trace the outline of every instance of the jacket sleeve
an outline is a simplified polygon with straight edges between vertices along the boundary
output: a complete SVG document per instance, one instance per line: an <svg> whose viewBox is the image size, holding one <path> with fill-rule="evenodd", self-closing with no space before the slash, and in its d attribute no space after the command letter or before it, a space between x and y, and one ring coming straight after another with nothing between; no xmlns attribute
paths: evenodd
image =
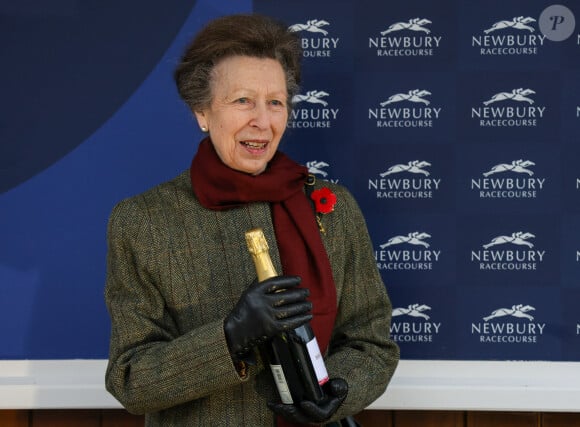
<svg viewBox="0 0 580 427"><path fill-rule="evenodd" d="M347 397L334 418L339 418L359 412L383 394L396 368L399 358L399 349L396 343L390 339L390 326L392 307L386 289L376 265L371 240L361 211L353 197L344 189L337 187L339 205L340 220L328 225L326 234L338 236L327 238L338 292L338 312L326 362L330 377L342 377L349 383L349 391Z"/></svg>
<svg viewBox="0 0 580 427"><path fill-rule="evenodd" d="M233 365L224 336L222 320L217 320L190 331L180 331L166 304L161 286L155 272L159 267L158 242L162 239L153 225L146 207L132 198L121 203L114 208L109 220L107 237L108 247L105 298L111 319L111 332L108 367L106 373L106 388L130 412L140 414L157 411L205 396L215 391L244 381L238 374Z"/></svg>

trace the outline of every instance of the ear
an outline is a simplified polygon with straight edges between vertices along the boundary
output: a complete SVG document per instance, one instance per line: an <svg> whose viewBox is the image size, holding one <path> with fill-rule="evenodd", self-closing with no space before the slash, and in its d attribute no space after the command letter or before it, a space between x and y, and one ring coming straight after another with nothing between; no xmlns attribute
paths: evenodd
<svg viewBox="0 0 580 427"><path fill-rule="evenodd" d="M204 112L202 111L193 111L199 126L202 131L203 132L207 132L208 128L207 119Z"/></svg>

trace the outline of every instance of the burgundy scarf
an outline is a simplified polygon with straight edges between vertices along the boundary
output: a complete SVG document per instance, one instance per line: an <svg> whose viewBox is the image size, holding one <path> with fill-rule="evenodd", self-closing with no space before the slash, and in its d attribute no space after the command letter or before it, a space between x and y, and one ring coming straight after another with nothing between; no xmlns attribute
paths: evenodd
<svg viewBox="0 0 580 427"><path fill-rule="evenodd" d="M278 150L264 172L255 176L234 170L225 165L218 156L210 140L206 138L199 145L197 153L193 159L190 171L193 190L203 207L214 210L226 210L253 202L271 202L273 222L284 275L299 275L302 279L300 286L310 289L310 300L313 305L311 325L323 354L328 347L336 315L336 290L328 257L322 242L312 206L303 190L308 173L307 168L296 163Z"/></svg>

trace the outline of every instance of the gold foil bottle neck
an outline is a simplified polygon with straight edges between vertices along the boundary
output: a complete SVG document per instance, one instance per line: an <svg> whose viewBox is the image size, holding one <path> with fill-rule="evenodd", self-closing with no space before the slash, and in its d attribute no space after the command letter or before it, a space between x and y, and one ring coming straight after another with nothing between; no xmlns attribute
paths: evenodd
<svg viewBox="0 0 580 427"><path fill-rule="evenodd" d="M248 249L252 256L255 266L259 282L273 277L278 275L277 274L269 254L269 248L263 232L261 228L256 228L247 231L245 234Z"/></svg>
<svg viewBox="0 0 580 427"><path fill-rule="evenodd" d="M255 254L263 252L267 252L269 249L266 239L261 228L257 228L249 230L245 233L246 240L248 247L249 253Z"/></svg>

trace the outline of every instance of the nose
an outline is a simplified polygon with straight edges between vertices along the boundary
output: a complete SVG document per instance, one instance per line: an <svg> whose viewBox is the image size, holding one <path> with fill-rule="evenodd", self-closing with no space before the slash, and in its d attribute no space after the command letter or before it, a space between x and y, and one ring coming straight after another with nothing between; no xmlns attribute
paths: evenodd
<svg viewBox="0 0 580 427"><path fill-rule="evenodd" d="M257 103L253 111L253 115L250 122L250 126L260 129L265 129L269 127L270 123L270 113L267 105L262 103Z"/></svg>

